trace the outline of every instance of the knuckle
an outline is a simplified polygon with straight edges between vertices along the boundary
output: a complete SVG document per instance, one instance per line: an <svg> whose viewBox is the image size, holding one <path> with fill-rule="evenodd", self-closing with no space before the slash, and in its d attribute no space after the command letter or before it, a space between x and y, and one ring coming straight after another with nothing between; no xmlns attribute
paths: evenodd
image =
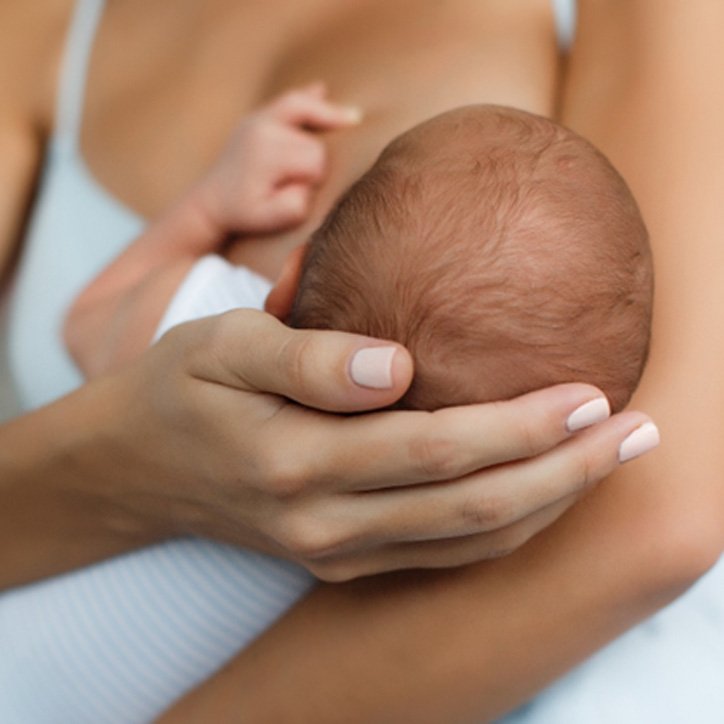
<svg viewBox="0 0 724 724"><path fill-rule="evenodd" d="M571 456L568 464L564 466L563 472L564 480L571 492L576 492L585 490L595 484L603 475L595 461L585 450L579 453Z"/></svg>
<svg viewBox="0 0 724 724"><path fill-rule="evenodd" d="M307 465L296 456L292 456L282 449L277 449L267 452L260 464L265 482L265 491L278 500L289 500L296 499L308 490L311 476Z"/></svg>
<svg viewBox="0 0 724 724"><path fill-rule="evenodd" d="M460 516L466 529L476 532L497 530L510 523L515 517L515 509L510 500L499 497L476 497L467 499L460 509Z"/></svg>
<svg viewBox="0 0 724 724"><path fill-rule="evenodd" d="M302 193L295 193L297 194L287 196L284 203L287 216L294 220L306 218L309 206L309 201L307 196Z"/></svg>
<svg viewBox="0 0 724 724"><path fill-rule="evenodd" d="M324 582L331 583L342 583L350 581L363 574L355 570L355 567L346 561L334 560L328 560L326 561L315 561L310 563L307 568L316 578Z"/></svg>
<svg viewBox="0 0 724 724"><path fill-rule="evenodd" d="M198 327L192 323L186 322L185 323L173 326L162 335L159 340L152 345L146 359L152 356L163 358L167 366L164 372L181 367L189 369L193 372L194 367L193 363L196 357L195 352L199 345L190 342L197 342L203 339L203 335L198 334Z"/></svg>
<svg viewBox="0 0 724 724"><path fill-rule="evenodd" d="M460 471L459 450L456 441L439 433L428 433L410 442L410 458L423 476L429 479L443 480L456 477Z"/></svg>
<svg viewBox="0 0 724 724"><path fill-rule="evenodd" d="M291 387L301 393L305 393L309 385L307 373L313 361L314 354L313 337L309 332L297 332L287 340L280 350L280 369Z"/></svg>
<svg viewBox="0 0 724 724"><path fill-rule="evenodd" d="M541 424L541 421L528 415L516 415L513 419L513 433L517 442L520 457L532 457L538 455L549 447L550 443L545 426Z"/></svg>
<svg viewBox="0 0 724 724"><path fill-rule="evenodd" d="M507 557L513 553L517 550L518 546L507 546L502 544L489 549L487 556L487 560L493 560Z"/></svg>
<svg viewBox="0 0 724 724"><path fill-rule="evenodd" d="M603 475L599 471L599 467L594 459L589 455L584 453L580 457L577 468L577 477L578 485L582 491L594 485Z"/></svg>
<svg viewBox="0 0 724 724"><path fill-rule="evenodd" d="M502 558L512 554L528 541L530 536L519 526L515 526L508 529L497 532L493 537L489 551L487 556L489 559Z"/></svg>
<svg viewBox="0 0 724 724"><path fill-rule="evenodd" d="M286 516L277 535L277 539L280 544L296 558L303 562L308 558L308 554L313 546L313 528L307 518L307 517L300 514Z"/></svg>
<svg viewBox="0 0 724 724"><path fill-rule="evenodd" d="M232 311L210 317L205 323L204 338L189 351L189 357L192 363L198 363L194 366L202 366L203 363L207 362L213 365L225 360L228 354L229 342L238 336L240 327L237 312Z"/></svg>
<svg viewBox="0 0 724 724"><path fill-rule="evenodd" d="M238 331L238 326L236 316L231 312L227 312L213 317L209 323L207 331L207 337L204 345L199 347L199 352L203 354L209 350L214 351L223 348L228 344L228 340Z"/></svg>
<svg viewBox="0 0 724 724"><path fill-rule="evenodd" d="M330 526L309 515L299 515L288 517L282 535L282 542L288 550L305 564L307 568L326 568L330 563L331 558L337 553L342 545L342 539Z"/></svg>
<svg viewBox="0 0 724 724"><path fill-rule="evenodd" d="M202 320L193 320L176 324L165 332L159 341L155 346L173 347L173 354L177 355L181 355L192 352L205 344L207 335L209 330L209 325Z"/></svg>

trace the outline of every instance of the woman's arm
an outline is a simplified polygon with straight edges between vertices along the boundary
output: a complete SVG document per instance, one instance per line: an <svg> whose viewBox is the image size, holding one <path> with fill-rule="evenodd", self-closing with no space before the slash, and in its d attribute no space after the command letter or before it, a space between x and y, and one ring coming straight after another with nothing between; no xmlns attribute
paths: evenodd
<svg viewBox="0 0 724 724"><path fill-rule="evenodd" d="M41 150L40 140L29 124L16 114L5 110L7 106L0 101L0 187L9 190L0 196L0 291L2 289L13 254L16 248L38 167ZM0 79L0 89L2 89L2 79Z"/></svg>
<svg viewBox="0 0 724 724"><path fill-rule="evenodd" d="M67 22L67 3L44 3L44 14L18 0L9 0L0 6L0 293L5 281L22 232L40 164L44 140L50 120L51 109L46 101L47 93L53 82L53 69L57 66L58 44L51 40L57 28Z"/></svg>
<svg viewBox="0 0 724 724"><path fill-rule="evenodd" d="M689 491L660 489L672 473L664 454L652 468L653 455L617 475L529 545L506 559L442 573L408 573L319 588L205 685L177 704L161 722L309 722L337 722L342 711L346 722L487 722L521 703L586 656L677 595L713 563L719 549L710 513ZM681 480L691 480L691 470L680 462L672 471Z"/></svg>
<svg viewBox="0 0 724 724"><path fill-rule="evenodd" d="M442 574L404 574L320 588L202 688L179 703L162 721L249 721L321 722L346 721L485 721L504 713L630 626L676 596L717 560L724 541L724 456L720 442L724 397L724 340L716 331L724 326L723 246L724 208L719 197L724 181L724 139L723 51L718 32L724 23L724 8L716 2L583 1L580 28L565 99L564 120L599 144L621 168L640 200L652 234L657 270L657 294L652 357L635 404L653 413L662 430L662 449L619 471L556 524L509 558Z"/></svg>

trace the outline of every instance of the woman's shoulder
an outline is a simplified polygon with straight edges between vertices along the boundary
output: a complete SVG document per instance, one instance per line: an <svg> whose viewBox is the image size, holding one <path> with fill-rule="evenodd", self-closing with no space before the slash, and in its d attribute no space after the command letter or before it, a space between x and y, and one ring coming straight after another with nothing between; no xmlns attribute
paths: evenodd
<svg viewBox="0 0 724 724"><path fill-rule="evenodd" d="M58 71L66 33L74 5L74 0L1 0L0 5L0 114L31 122L39 131L49 127L52 118Z"/></svg>

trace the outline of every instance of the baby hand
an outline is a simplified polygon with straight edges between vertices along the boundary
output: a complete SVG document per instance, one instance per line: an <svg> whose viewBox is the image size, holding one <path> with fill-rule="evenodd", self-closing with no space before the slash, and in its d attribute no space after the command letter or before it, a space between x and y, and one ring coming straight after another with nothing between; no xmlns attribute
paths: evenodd
<svg viewBox="0 0 724 724"><path fill-rule="evenodd" d="M360 121L360 111L354 108L333 103L326 99L326 89L321 82L308 87L287 92L244 119L236 128L230 141L214 166L197 190L205 213L215 228L222 232L265 233L299 225L308 217L313 190L325 177L327 157L325 144L316 132L339 129L355 125Z"/></svg>

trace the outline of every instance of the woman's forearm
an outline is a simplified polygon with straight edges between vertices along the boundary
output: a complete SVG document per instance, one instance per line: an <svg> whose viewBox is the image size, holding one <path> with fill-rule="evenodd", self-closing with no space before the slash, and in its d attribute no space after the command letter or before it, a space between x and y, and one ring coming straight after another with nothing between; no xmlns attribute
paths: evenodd
<svg viewBox="0 0 724 724"><path fill-rule="evenodd" d="M112 427L118 421L111 411L120 412L119 400L123 400L129 393L120 379L95 383L41 410L26 415L0 427L0 589L46 577L102 559L151 542L156 535L112 501L122 497L117 474L122 469L123 461L114 457L112 448L105 443L113 437Z"/></svg>

